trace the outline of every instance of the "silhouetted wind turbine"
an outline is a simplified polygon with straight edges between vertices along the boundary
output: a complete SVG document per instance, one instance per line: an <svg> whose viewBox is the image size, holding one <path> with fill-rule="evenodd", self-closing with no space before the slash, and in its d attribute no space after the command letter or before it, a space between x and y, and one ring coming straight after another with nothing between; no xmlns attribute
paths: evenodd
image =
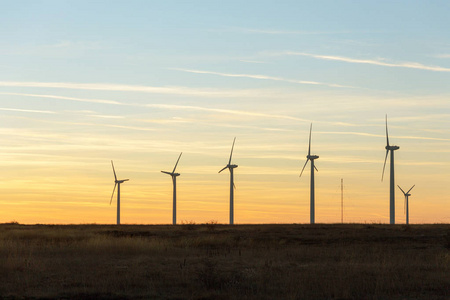
<svg viewBox="0 0 450 300"><path fill-rule="evenodd" d="M389 151L391 155L390 158L390 224L395 224L395 187L394 166L394 151L399 149L401 147L397 146L391 146L389 143L388 131L387 122L387 114L386 116L386 132L387 144L385 148L386 150L386 154L383 168L382 179L381 178L382 182L384 177L384 172L387 159L389 153Z"/></svg>
<svg viewBox="0 0 450 300"><path fill-rule="evenodd" d="M174 168L172 172L161 171L161 172L169 175L172 177L173 185L173 225L176 225L176 177L181 175L179 173L175 173L176 168L182 154L182 152L181 152L176 163Z"/></svg>
<svg viewBox="0 0 450 300"><path fill-rule="evenodd" d="M409 193L413 188L416 185L414 185L405 193L402 188L398 185L399 188L403 193L405 197L405 202L406 220L406 224L409 224L409 196L411 196L411 194Z"/></svg>
<svg viewBox="0 0 450 300"><path fill-rule="evenodd" d="M319 156L315 155L311 155L311 142L312 122L310 128L309 143L307 159L305 163L301 172L300 177L301 177L304 170L309 160L310 162L311 160L311 171L310 192L310 223L313 224L315 223L315 191L314 172L314 168L317 172L318 171L314 164L314 160L319 158Z"/></svg>
<svg viewBox="0 0 450 300"><path fill-rule="evenodd" d="M111 205L114 194L117 185L117 224L118 225L120 225L120 184L124 182L130 180L128 179L118 180L116 174L114 167L113 161L111 160L113 171L115 179L115 184L111 198L110 202L110 206Z"/></svg>
<svg viewBox="0 0 450 300"><path fill-rule="evenodd" d="M235 136L233 143L229 160L228 164L217 173L219 173L228 168L230 172L230 225L234 224L234 190L235 186L234 184L233 169L238 167L238 165L232 164L231 163L234 146L236 137Z"/></svg>

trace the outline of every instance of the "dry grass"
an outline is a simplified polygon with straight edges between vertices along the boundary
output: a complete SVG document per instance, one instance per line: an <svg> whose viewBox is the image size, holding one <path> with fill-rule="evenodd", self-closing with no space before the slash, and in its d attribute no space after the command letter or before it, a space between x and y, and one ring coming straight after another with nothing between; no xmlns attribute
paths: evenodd
<svg viewBox="0 0 450 300"><path fill-rule="evenodd" d="M174 226L122 226L87 225L59 226L7 224L0 225L0 296L8 298L111 299L125 298L142 299L450 299L450 225L324 225L249 225L227 226L210 222L202 225L189 224Z"/></svg>

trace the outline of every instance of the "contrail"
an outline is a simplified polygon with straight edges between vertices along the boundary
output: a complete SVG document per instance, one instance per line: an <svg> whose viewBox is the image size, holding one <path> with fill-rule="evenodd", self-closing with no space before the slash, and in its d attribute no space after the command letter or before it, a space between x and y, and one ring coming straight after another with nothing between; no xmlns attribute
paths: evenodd
<svg viewBox="0 0 450 300"><path fill-rule="evenodd" d="M113 91L136 92L141 92L159 94L169 94L190 96L213 97L264 97L267 95L267 91L246 89L248 90L231 90L209 89L204 88L202 89L196 89L185 87L157 87L137 85L112 84L86 83L47 82L24 82L0 81L0 86L9 87L26 87L49 88L71 89L86 90L100 90Z"/></svg>
<svg viewBox="0 0 450 300"><path fill-rule="evenodd" d="M298 80L264 75L252 74L239 74L225 73L210 71L195 70L189 69L175 68L171 68L171 70L175 70L192 73L216 75L226 77L231 77L248 78L266 80L279 81L292 83L299 84L314 85L318 85L339 88L357 88L355 87L342 85L329 83L325 83L313 81Z"/></svg>
<svg viewBox="0 0 450 300"><path fill-rule="evenodd" d="M299 52L294 52L288 51L281 54L289 55L293 55L313 57L313 58L325 60L330 60L346 62L350 63L367 64L382 66L391 67L395 67L417 69L440 72L450 72L450 68L446 68L438 66L429 66L414 62L408 62L392 63L378 60L364 59L358 59L346 57L337 56L329 55L321 55Z"/></svg>
<svg viewBox="0 0 450 300"><path fill-rule="evenodd" d="M34 113L51 114L55 114L57 113L53 111L35 110L23 109L5 108L0 108L0 110L5 111L25 112Z"/></svg>

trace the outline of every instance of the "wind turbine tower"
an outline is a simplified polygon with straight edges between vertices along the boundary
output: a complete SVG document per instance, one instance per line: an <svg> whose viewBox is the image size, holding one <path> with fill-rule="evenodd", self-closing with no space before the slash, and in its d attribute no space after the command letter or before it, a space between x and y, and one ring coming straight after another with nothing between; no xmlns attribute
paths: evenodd
<svg viewBox="0 0 450 300"><path fill-rule="evenodd" d="M176 177L181 175L179 173L175 173L175 171L179 161L182 154L182 152L181 152L176 163L174 168L172 172L161 171L161 172L169 175L172 177L173 185L173 225L176 225Z"/></svg>
<svg viewBox="0 0 450 300"><path fill-rule="evenodd" d="M411 194L409 193L413 188L416 185L414 185L405 193L403 190L400 186L397 187L401 190L405 197L405 202L406 220L406 224L409 224L409 196L411 196Z"/></svg>
<svg viewBox="0 0 450 300"><path fill-rule="evenodd" d="M233 142L229 160L228 164L217 173L219 173L228 168L230 172L230 224L233 225L234 223L234 187L235 189L233 170L239 166L231 163L234 146L236 137L235 137Z"/></svg>
<svg viewBox="0 0 450 300"><path fill-rule="evenodd" d="M314 174L314 170L318 171L314 163L315 159L317 159L320 157L317 155L311 155L311 142L312 122L310 128L309 143L307 159L305 163L301 172L300 177L301 177L304 170L309 160L310 162L311 160L311 170L310 191L310 223L313 224L315 223L315 187Z"/></svg>
<svg viewBox="0 0 450 300"><path fill-rule="evenodd" d="M383 169L382 178L382 182L384 177L384 172L386 164L387 158L390 151L390 224L395 224L395 186L394 165L394 151L399 149L401 147L397 146L394 146L389 144L388 130L387 121L387 114L386 117L386 134L387 144L385 148L386 150L386 154Z"/></svg>
<svg viewBox="0 0 450 300"><path fill-rule="evenodd" d="M113 171L115 179L115 183L113 191L110 202L110 206L111 205L114 194L117 185L117 225L120 225L120 184L122 184L124 182L130 180L128 179L118 180L116 174L114 167L113 161L111 160Z"/></svg>

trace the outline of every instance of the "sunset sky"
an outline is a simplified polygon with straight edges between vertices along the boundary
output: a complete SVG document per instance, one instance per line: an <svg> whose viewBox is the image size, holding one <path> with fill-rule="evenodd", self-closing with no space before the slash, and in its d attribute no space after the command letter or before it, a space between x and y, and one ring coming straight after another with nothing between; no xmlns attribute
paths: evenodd
<svg viewBox="0 0 450 300"><path fill-rule="evenodd" d="M237 137L232 161L239 166L235 171L235 223L309 223L309 168L299 177L307 156L309 127L312 122L312 153L321 156L316 161L316 223L340 223L341 177L344 181L344 222L389 223L389 165L381 182L385 150L385 115L388 115L390 143L401 147L395 154L396 183L406 190L415 184L410 201L410 223L449 223L450 219L450 7L450 1L247 1L1 1L3 14L0 20L0 223L15 221L22 223L87 223L114 224L116 219L115 199L109 206L114 180L110 160L114 162L119 179L130 178L121 187L122 224L169 224L172 219L172 183L170 177L160 171L172 171L179 154L183 152L177 170L178 206L177 221L202 223L212 220L228 224L229 208L229 172L217 172L227 164L232 142ZM396 223L405 223L403 193L396 189Z"/></svg>

